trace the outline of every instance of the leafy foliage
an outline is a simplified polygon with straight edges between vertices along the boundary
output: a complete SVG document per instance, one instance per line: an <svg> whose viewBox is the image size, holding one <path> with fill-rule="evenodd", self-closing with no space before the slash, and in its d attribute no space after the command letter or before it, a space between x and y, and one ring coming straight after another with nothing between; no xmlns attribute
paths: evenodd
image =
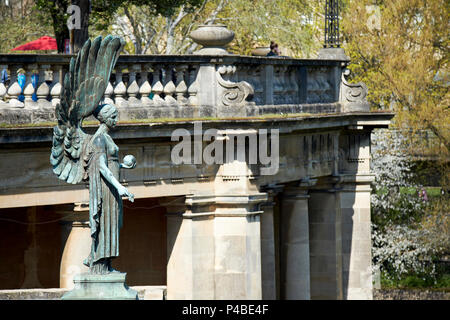
<svg viewBox="0 0 450 320"><path fill-rule="evenodd" d="M448 160L450 147L450 103L448 62L449 56L449 37L450 23L449 14L450 2L443 0L380 0L375 2L371 0L350 0L342 20L346 52L351 58L352 62L350 66L355 80L365 82L369 89L369 99L377 109L390 109L396 111L395 124L398 128L404 127L416 130L430 130L438 137L442 146L441 157Z"/></svg>
<svg viewBox="0 0 450 320"><path fill-rule="evenodd" d="M317 53L321 43L320 37L322 33L323 25L323 13L325 1L287 0L263 0L259 1L243 0L231 1L229 4L219 16L219 21L223 21L231 30L235 31L236 35L235 39L231 45L231 50L236 53L245 55L249 55L254 47L259 46L268 46L271 40L278 43L283 55L288 55L294 57L311 57Z"/></svg>
<svg viewBox="0 0 450 320"><path fill-rule="evenodd" d="M87 21L82 21L82 30L75 30L75 32L83 34L82 38L78 41L82 45L88 37L88 25L96 25L98 29L105 29L111 23L115 13L120 8L126 8L133 5L146 6L147 9L154 14L170 15L181 5L185 5L189 7L193 7L198 6L201 0L91 0L90 2L87 0L35 0L37 8L41 11L50 15L55 35L58 45L58 51L63 52L63 40L69 38L69 32L67 28L67 20L69 16L66 9L72 4L79 5L82 9L82 18ZM87 11L90 6L91 12Z"/></svg>
<svg viewBox="0 0 450 320"><path fill-rule="evenodd" d="M8 7L4 5L3 1L0 1L0 29L8 32L3 32L1 36L0 47L0 53L11 53L10 50L19 45L39 38L46 35L53 36L53 31L50 25L43 23L41 23L49 18L42 14L34 7L34 2L25 2L20 9L18 1L10 1L10 5Z"/></svg>
<svg viewBox="0 0 450 320"><path fill-rule="evenodd" d="M222 23L235 32L235 39L230 45L230 52L249 56L254 47L261 46L268 46L272 40L278 43L282 50L282 54L294 57L312 57L320 46L320 39L323 22L323 0L313 2L304 0L263 0L259 1L241 0L203 0L199 6L183 4L167 14L157 14L151 7L135 5L121 8L116 13L112 30L123 34L132 44L128 47L130 53L181 54L191 53L198 47L189 37L190 32L201 24Z"/></svg>

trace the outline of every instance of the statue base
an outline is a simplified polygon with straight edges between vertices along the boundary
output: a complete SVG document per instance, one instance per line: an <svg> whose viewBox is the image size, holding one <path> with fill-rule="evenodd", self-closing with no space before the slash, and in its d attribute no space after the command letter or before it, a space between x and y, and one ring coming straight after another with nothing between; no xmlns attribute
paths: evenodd
<svg viewBox="0 0 450 320"><path fill-rule="evenodd" d="M107 274L99 274L83 273L74 276L74 282L75 286L74 289L63 295L62 300L137 300L138 296L137 292L127 287L125 283L126 273L114 272Z"/></svg>

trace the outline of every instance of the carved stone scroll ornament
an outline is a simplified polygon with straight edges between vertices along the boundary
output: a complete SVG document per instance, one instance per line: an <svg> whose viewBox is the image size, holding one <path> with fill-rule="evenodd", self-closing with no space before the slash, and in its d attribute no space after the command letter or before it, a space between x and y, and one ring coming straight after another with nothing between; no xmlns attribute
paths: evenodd
<svg viewBox="0 0 450 320"><path fill-rule="evenodd" d="M366 99L368 92L367 86L362 82L355 84L347 82L346 77L348 77L351 70L345 69L342 74L342 82L341 101L343 104L343 112L363 112L370 111L370 105Z"/></svg>
<svg viewBox="0 0 450 320"><path fill-rule="evenodd" d="M221 66L216 70L217 80L220 85L224 89L223 93L221 97L221 102L226 106L240 106L244 105L253 98L254 90L252 86L246 81L234 82L224 79L223 76L230 76L236 72L236 66Z"/></svg>

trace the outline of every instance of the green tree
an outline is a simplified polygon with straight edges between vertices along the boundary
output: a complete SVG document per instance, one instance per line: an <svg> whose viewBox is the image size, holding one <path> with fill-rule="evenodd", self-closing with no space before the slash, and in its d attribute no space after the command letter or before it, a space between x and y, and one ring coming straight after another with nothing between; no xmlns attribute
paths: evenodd
<svg viewBox="0 0 450 320"><path fill-rule="evenodd" d="M133 5L145 6L155 14L171 15L176 8L182 5L187 4L193 6L200 4L200 0L35 0L38 9L43 12L47 13L51 18L51 24L53 27L58 46L58 51L63 53L64 47L64 39L68 39L70 35L67 26L67 20L69 17L67 10L70 5L76 5L80 7L81 11L81 29L74 29L74 51L78 51L89 37L89 25L93 23L97 24L101 28L110 24L115 12L120 8L126 8Z"/></svg>
<svg viewBox="0 0 450 320"><path fill-rule="evenodd" d="M309 58L315 56L322 43L323 15L325 1L291 0L262 0L258 1L246 0L239 0L237 1L231 1L227 7L219 15L218 20L228 25L236 34L235 40L231 44L232 51L239 54L249 55L254 47L259 46L268 46L272 40L278 43L283 55L286 55L298 58Z"/></svg>
<svg viewBox="0 0 450 320"><path fill-rule="evenodd" d="M164 15L156 13L146 6L133 6L120 8L115 15L114 22L110 28L110 32L116 33L124 37L128 43L126 47L127 52L135 54L182 54L191 53L196 49L197 45L189 37L190 32L199 24L212 24L216 22L218 14L222 11L228 0L210 1L206 0L202 0L201 6L195 7L188 4L184 4L164 16Z"/></svg>
<svg viewBox="0 0 450 320"><path fill-rule="evenodd" d="M0 37L0 53L10 53L10 50L17 46L36 39L44 35L52 36L53 32L52 28L42 23L42 16L34 6L34 1L28 1L10 0L7 7L5 1L0 1L0 29L4 31Z"/></svg>
<svg viewBox="0 0 450 320"><path fill-rule="evenodd" d="M390 109L396 112L395 126L416 130L429 130L437 136L443 149L437 150L444 159L448 159L450 148L450 97L448 88L449 80L448 60L449 56L449 12L450 2L446 0L381 0L375 2L371 0L349 0L350 4L343 17L343 30L346 52L350 57L352 62L350 66L355 79L364 81L369 89L369 98L376 109ZM415 148L428 146L413 145Z"/></svg>
<svg viewBox="0 0 450 320"><path fill-rule="evenodd" d="M131 43L127 48L131 53L176 54L192 53L198 47L189 37L190 32L201 24L223 23L235 32L235 39L230 45L230 51L239 54L249 55L255 46L268 46L271 40L277 42L283 50L282 54L294 57L311 57L316 53L321 44L323 23L324 0L317 1L295 0L262 0L258 1L244 0L202 0L201 5L193 8L183 5L175 9L172 13L165 16L151 11L145 6L124 7L117 11L114 26L114 32L121 32L126 39Z"/></svg>
<svg viewBox="0 0 450 320"><path fill-rule="evenodd" d="M353 80L365 82L369 89L368 97L375 110L390 110L396 113L392 126L405 137L405 144L401 147L411 165L418 155L425 156L432 161L434 170L442 173L441 188L448 190L448 183L450 179L449 160L450 144L450 98L448 89L449 79L448 61L449 55L449 0L348 0L348 4L343 12L342 20L344 47L351 60L350 68L352 72ZM372 220L379 229L373 233L374 253L374 263L385 261L391 268L389 272L404 276L431 275L436 280L439 275L438 269L418 271L416 267L427 262L427 266L436 267L431 261L424 261L425 256L431 260L447 254L449 250L449 221L448 216L450 201L449 195L441 195L439 188L437 195L428 194L429 200L419 207L412 207L414 203L411 198L418 200L417 191L409 194L408 188L398 188L397 198L401 200L387 208L378 207L376 202L372 203L374 209L384 209L383 213L373 211ZM386 181L381 180L387 193L380 192L374 195L375 200L386 198L393 189L386 186ZM420 174L420 168L411 166L409 174L416 176ZM408 260L415 263L407 266L402 263ZM385 165L388 167L394 164L392 159ZM396 186L401 185L400 181L392 181ZM388 229L382 230L382 225L388 225ZM374 154L374 162L380 159ZM391 170L389 178L394 176ZM402 214L410 209L407 215ZM405 265L404 270L398 268Z"/></svg>

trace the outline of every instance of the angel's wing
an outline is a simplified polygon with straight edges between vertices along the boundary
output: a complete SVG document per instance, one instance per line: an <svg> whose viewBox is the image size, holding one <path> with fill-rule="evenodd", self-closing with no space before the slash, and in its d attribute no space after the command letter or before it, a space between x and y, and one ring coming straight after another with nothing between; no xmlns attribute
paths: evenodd
<svg viewBox="0 0 450 320"><path fill-rule="evenodd" d="M99 36L93 41L88 40L78 54L76 60L71 58L69 71L65 76L60 96L60 102L56 107L56 116L58 120L58 125L54 127L53 143L50 161L53 167L53 172L62 180L75 184L80 182L85 176L85 165L83 157L89 137L82 129L82 121L91 114L99 104L104 94L113 68L123 47L124 41L120 38L109 35L103 39Z"/></svg>

